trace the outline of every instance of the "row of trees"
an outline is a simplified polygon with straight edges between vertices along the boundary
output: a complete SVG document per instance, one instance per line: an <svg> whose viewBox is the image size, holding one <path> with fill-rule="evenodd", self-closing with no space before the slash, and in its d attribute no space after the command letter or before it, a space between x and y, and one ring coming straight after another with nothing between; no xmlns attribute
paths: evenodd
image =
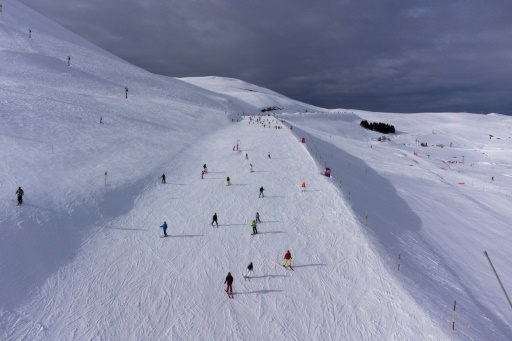
<svg viewBox="0 0 512 341"><path fill-rule="evenodd" d="M261 109L261 112L272 111L278 110L282 110L283 109L278 107L272 106L274 107L268 107Z"/></svg>
<svg viewBox="0 0 512 341"><path fill-rule="evenodd" d="M384 134L395 133L395 127L392 125L380 122L370 122L370 123L366 120L362 120L360 124L360 125L369 130L376 131Z"/></svg>

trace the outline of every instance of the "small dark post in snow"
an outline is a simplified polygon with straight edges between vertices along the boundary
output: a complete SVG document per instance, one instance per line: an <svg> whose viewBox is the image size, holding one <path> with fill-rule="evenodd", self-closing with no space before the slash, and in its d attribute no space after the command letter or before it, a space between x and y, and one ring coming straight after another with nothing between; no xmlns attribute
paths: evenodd
<svg viewBox="0 0 512 341"><path fill-rule="evenodd" d="M455 299L454 304L452 315L452 334L454 334L455 319L456 313L456 301Z"/></svg>
<svg viewBox="0 0 512 341"><path fill-rule="evenodd" d="M125 99L128 99L128 89L129 88L125 87Z"/></svg>
<svg viewBox="0 0 512 341"><path fill-rule="evenodd" d="M105 174L105 187L107 183L107 172L106 170L104 176Z"/></svg>
<svg viewBox="0 0 512 341"><path fill-rule="evenodd" d="M30 28L29 30L29 38L31 38L31 32L32 32Z"/></svg>
<svg viewBox="0 0 512 341"><path fill-rule="evenodd" d="M71 58L68 54L68 67L70 67L70 62Z"/></svg>

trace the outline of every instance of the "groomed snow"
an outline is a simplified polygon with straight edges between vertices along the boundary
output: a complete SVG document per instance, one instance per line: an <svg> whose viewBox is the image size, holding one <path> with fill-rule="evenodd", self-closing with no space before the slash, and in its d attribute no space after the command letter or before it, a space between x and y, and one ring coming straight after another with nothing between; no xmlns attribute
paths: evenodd
<svg viewBox="0 0 512 341"><path fill-rule="evenodd" d="M177 79L150 74L96 47L17 2L8 1L0 14L0 118L0 185L0 340L444 340L448 339L511 340L510 308L482 251L488 251L506 288L512 292L509 256L512 182L510 143L511 120L508 116L458 113L404 115L341 110L326 110L295 101L269 90L237 80L212 77ZM398 132L387 142L376 142L380 134L359 127L360 119L394 124ZM263 116L265 127L240 114L261 114L260 108L278 106L277 117ZM234 276L234 299L228 299L223 282L229 270ZM251 236L250 223L257 211L262 215L258 235ZM287 249L292 252L294 272L280 266ZM19 185L25 190L24 204L17 208L14 193ZM251 260L256 270L247 282L240 274ZM453 300L457 300L455 335L451 335ZM163 221L169 224L169 238L161 238ZM214 212L218 213L220 228L209 225ZM332 168L332 179L322 175L324 166ZM209 173L201 180L202 164L207 163ZM265 198L258 198L259 186L265 187ZM168 177L165 185L158 180L163 172ZM307 183L307 192L299 190L302 181ZM402 255L400 271L396 268L398 255ZM124 98L124 87L129 87L128 99ZM238 141L240 152L232 151Z"/></svg>

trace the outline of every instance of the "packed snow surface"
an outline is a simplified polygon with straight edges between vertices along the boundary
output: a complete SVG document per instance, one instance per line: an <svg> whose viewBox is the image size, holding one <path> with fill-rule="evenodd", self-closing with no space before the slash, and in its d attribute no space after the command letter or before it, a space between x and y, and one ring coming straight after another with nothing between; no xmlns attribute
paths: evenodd
<svg viewBox="0 0 512 341"><path fill-rule="evenodd" d="M512 292L512 267L510 263L512 174L511 135L512 118L498 114L428 113L410 115L316 108L240 80L212 77L177 79L150 74L98 48L16 1L7 1L0 16L0 186L0 340L508 340L512 339L511 308L483 252L487 251L507 291ZM393 124L398 132L385 141L376 140L383 135L358 126L361 120ZM227 272L234 276L232 300L224 291ZM285 251L291 250L293 270L282 268ZM25 190L24 203L17 207L15 192L19 185ZM259 233L251 236L256 211L260 213ZM255 270L247 280L241 276L250 261ZM165 220L169 226L167 238L162 238L161 226ZM213 213L218 214L219 228L211 226ZM454 302L456 301L455 328L452 335ZM331 177L324 176L325 167L331 168ZM261 109L271 107L280 109L263 113ZM201 180L203 164L209 171ZM263 185L265 198L257 197ZM165 173L167 184L159 179Z"/></svg>

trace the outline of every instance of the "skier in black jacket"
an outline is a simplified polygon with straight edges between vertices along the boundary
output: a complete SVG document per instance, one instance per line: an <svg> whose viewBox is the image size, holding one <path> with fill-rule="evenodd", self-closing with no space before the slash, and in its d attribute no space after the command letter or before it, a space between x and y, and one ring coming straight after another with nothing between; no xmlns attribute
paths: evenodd
<svg viewBox="0 0 512 341"><path fill-rule="evenodd" d="M249 275L252 273L253 269L253 264L251 261L250 263L246 269L243 274L243 277L246 279L251 277Z"/></svg>
<svg viewBox="0 0 512 341"><path fill-rule="evenodd" d="M20 186L17 191L16 192L16 193L18 197L18 205L21 205L23 202L22 198L24 194L24 192L21 188Z"/></svg>
<svg viewBox="0 0 512 341"><path fill-rule="evenodd" d="M261 185L259 192L259 198L265 197L264 196L263 192L264 190L263 185L262 187Z"/></svg>
<svg viewBox="0 0 512 341"><path fill-rule="evenodd" d="M232 293L232 284L234 279L233 278L230 272L228 272L228 274L226 278L224 283L227 284L226 290L224 291Z"/></svg>
<svg viewBox="0 0 512 341"><path fill-rule="evenodd" d="M215 223L217 228L218 228L217 215L218 214L214 213L213 218L211 225L213 226L214 222Z"/></svg>

